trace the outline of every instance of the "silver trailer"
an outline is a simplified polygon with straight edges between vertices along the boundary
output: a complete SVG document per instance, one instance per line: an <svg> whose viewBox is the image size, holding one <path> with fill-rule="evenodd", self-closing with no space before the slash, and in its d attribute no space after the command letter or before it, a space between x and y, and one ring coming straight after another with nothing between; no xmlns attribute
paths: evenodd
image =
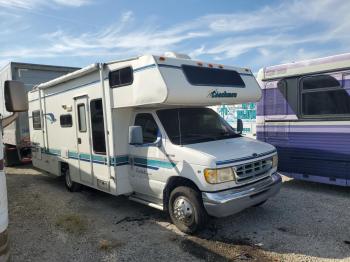
<svg viewBox="0 0 350 262"><path fill-rule="evenodd" d="M12 114L6 111L4 100L4 84L6 80L17 80L23 82L27 91L30 91L34 86L74 71L80 68L45 65L12 62L10 62L0 70L0 117L4 118ZM14 165L31 161L31 150L29 136L29 129L28 114L27 112L20 113L17 119L3 130L4 156L6 165Z"/></svg>

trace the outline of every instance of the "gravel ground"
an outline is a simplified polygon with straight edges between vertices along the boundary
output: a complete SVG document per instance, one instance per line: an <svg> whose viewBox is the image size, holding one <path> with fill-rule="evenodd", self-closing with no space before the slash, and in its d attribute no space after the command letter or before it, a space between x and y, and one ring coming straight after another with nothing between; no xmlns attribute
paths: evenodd
<svg viewBox="0 0 350 262"><path fill-rule="evenodd" d="M344 188L292 180L285 178L280 194L261 207L249 209L231 217L212 220L207 229L196 236L188 236L181 233L171 224L164 213L131 201L124 197L115 197L86 187L79 193L70 193L65 189L63 180L45 175L29 166L17 168L6 168L9 200L10 223L9 227L12 261L178 261L342 261L350 261L350 188Z"/></svg>

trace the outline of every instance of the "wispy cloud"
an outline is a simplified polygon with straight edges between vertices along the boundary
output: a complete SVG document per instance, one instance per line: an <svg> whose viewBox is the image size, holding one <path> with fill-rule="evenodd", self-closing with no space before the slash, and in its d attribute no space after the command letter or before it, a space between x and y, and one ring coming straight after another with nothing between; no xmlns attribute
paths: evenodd
<svg viewBox="0 0 350 262"><path fill-rule="evenodd" d="M0 0L0 7L11 8L30 9L34 9L38 7L43 6L58 5L65 6L78 7L90 3L90 0Z"/></svg>
<svg viewBox="0 0 350 262"><path fill-rule="evenodd" d="M281 62L291 61L334 53L346 50L350 43L350 37L348 33L350 29L350 21L348 17L350 10L350 2L337 0L319 0L309 1L295 0L293 1L283 2L279 5L263 7L259 10L227 14L210 14L166 28L156 24L142 21L130 11L124 12L119 20L103 29L84 32L79 34L65 29L59 30L41 35L39 46L14 48L0 51L0 59L8 59L14 57L50 57L63 56L98 57L102 59L107 59L145 53L162 53L169 50L185 52L198 59L225 60L233 63L239 58L251 54L245 61L247 66L259 67ZM51 0L57 4L75 6L86 4L88 0ZM21 0L14 0L10 1L0 0L0 6L11 3L15 6L23 4L23 8L31 8L27 1ZM336 45L338 50L326 50L328 44ZM39 5L44 0L33 0L34 5ZM319 46L318 50L313 49L315 45Z"/></svg>

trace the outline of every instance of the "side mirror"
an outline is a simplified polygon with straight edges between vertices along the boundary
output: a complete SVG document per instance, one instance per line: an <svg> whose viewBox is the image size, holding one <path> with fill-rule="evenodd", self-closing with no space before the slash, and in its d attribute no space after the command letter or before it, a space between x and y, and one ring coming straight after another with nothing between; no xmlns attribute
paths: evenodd
<svg viewBox="0 0 350 262"><path fill-rule="evenodd" d="M23 83L19 81L10 80L6 80L4 85L4 89L5 105L7 111L10 112L24 112L28 110L28 102L27 97L26 90Z"/></svg>
<svg viewBox="0 0 350 262"><path fill-rule="evenodd" d="M143 144L143 137L142 130L141 126L129 126L129 144L132 145L139 145Z"/></svg>
<svg viewBox="0 0 350 262"><path fill-rule="evenodd" d="M243 123L242 119L237 119L237 126L236 131L238 134L242 134L243 130Z"/></svg>

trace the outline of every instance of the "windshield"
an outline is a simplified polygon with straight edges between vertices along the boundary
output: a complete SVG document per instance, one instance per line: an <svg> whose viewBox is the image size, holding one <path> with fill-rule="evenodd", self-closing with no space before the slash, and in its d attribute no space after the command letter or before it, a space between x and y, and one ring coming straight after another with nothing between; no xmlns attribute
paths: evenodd
<svg viewBox="0 0 350 262"><path fill-rule="evenodd" d="M231 126L214 111L208 108L179 108L175 109L170 109L158 110L157 114L169 138L173 144L182 145L205 142L240 137L240 135L235 132Z"/></svg>

